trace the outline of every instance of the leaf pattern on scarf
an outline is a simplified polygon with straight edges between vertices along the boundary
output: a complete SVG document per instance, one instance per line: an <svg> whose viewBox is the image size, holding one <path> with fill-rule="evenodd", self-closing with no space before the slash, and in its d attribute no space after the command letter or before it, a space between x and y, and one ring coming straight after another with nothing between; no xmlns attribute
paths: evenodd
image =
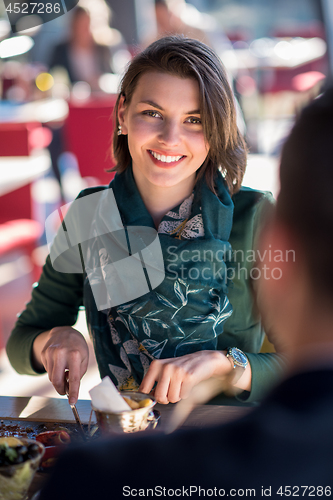
<svg viewBox="0 0 333 500"><path fill-rule="evenodd" d="M177 297L182 303L182 304L184 307L187 303L187 297L185 297L181 289L179 282L176 280L174 284L174 290Z"/></svg>
<svg viewBox="0 0 333 500"><path fill-rule="evenodd" d="M171 307L175 309L178 309L176 305L174 304L169 300L165 297L161 295L156 292L156 296L164 306L169 307Z"/></svg>
<svg viewBox="0 0 333 500"><path fill-rule="evenodd" d="M111 336L113 344L116 345L121 344L121 340L120 336L118 332L113 324L113 321L110 321L110 318L108 321L110 328Z"/></svg>
<svg viewBox="0 0 333 500"><path fill-rule="evenodd" d="M135 339L131 339L123 343L123 346L127 354L128 355L132 355L130 354L137 355L140 353L139 347L139 344L137 340Z"/></svg>
<svg viewBox="0 0 333 500"><path fill-rule="evenodd" d="M131 365L128 357L125 351L125 350L123 345L120 349L120 357L122 361L126 367L129 372L131 372Z"/></svg>
<svg viewBox="0 0 333 500"><path fill-rule="evenodd" d="M139 332L139 328L137 324L131 315L129 315L128 318L128 320L130 328L131 333L137 336Z"/></svg>
<svg viewBox="0 0 333 500"><path fill-rule="evenodd" d="M142 344L147 350L150 353L155 357L153 358L159 359L161 355L166 343L167 343L168 339L166 339L160 342L150 339L146 339L142 341Z"/></svg>
<svg viewBox="0 0 333 500"><path fill-rule="evenodd" d="M145 333L149 338L151 334L151 330L149 324L146 319L143 319L142 324L144 333Z"/></svg>
<svg viewBox="0 0 333 500"><path fill-rule="evenodd" d="M135 307L132 309L131 314L134 314L138 312L143 309L143 308L147 303L149 301L145 301L145 302L139 304ZM132 303L131 305L133 305Z"/></svg>
<svg viewBox="0 0 333 500"><path fill-rule="evenodd" d="M227 318L231 316L232 312L232 307L227 297L225 295L222 306L221 303L221 297L215 293L214 289L210 289L209 293L211 297L216 297L217 300L213 303L209 302L212 306L217 312L217 314L213 313L206 315L200 315L185 319L184 322L193 323L204 323L213 322L213 329L215 336L217 336L216 327L223 323Z"/></svg>

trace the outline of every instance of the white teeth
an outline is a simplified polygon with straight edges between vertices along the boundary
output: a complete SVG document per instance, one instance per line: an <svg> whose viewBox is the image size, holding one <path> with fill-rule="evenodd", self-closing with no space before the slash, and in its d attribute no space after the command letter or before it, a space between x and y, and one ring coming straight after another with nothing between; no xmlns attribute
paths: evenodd
<svg viewBox="0 0 333 500"><path fill-rule="evenodd" d="M164 162L169 163L173 162L178 161L183 157L181 156L169 156L161 155L152 151L149 152L158 160Z"/></svg>

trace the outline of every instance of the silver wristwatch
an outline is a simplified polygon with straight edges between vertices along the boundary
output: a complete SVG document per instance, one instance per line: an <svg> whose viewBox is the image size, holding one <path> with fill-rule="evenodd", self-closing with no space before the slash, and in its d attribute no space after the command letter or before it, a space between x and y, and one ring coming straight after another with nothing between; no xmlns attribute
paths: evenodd
<svg viewBox="0 0 333 500"><path fill-rule="evenodd" d="M244 353L239 349L235 347L228 347L226 357L228 357L232 360L233 364L233 369L234 367L232 378L232 384L235 384L244 372L248 364L248 359Z"/></svg>

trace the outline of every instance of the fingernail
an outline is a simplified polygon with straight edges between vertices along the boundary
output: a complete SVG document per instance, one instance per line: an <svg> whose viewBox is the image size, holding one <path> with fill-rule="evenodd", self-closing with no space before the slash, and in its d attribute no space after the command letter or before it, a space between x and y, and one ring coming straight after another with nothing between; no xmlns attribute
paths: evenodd
<svg viewBox="0 0 333 500"><path fill-rule="evenodd" d="M69 399L69 404L71 405L75 405L77 401L76 399L72 397L72 398Z"/></svg>

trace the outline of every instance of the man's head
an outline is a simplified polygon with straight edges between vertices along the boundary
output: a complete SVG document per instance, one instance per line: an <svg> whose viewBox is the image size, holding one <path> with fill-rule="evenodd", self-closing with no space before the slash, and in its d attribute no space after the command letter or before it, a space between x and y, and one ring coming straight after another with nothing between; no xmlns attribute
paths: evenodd
<svg viewBox="0 0 333 500"><path fill-rule="evenodd" d="M313 288L318 295L329 295L333 302L333 144L333 88L317 99L305 109L292 131L284 146L281 161L280 171L281 189L277 204L277 219L291 230L302 246Z"/></svg>
<svg viewBox="0 0 333 500"><path fill-rule="evenodd" d="M294 349L298 344L325 342L324 329L312 328L314 324L329 318L331 311L333 319L333 137L333 88L317 99L304 110L294 127L284 146L281 159L280 172L281 188L277 203L275 218L270 224L263 238L263 246L271 251L265 262L267 266L280 268L279 279L261 279L261 307L265 316L276 331L282 347Z"/></svg>

